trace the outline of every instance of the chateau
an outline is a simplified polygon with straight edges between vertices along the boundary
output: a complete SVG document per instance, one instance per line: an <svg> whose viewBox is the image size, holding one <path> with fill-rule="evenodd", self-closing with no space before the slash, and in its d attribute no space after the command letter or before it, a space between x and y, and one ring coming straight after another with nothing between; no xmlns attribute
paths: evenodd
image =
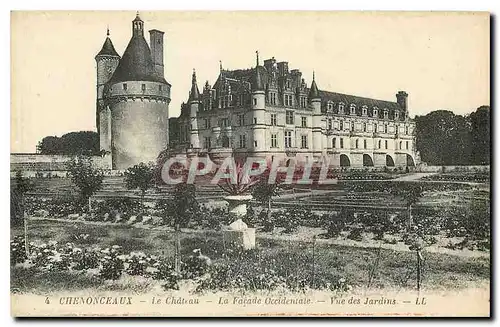
<svg viewBox="0 0 500 327"><path fill-rule="evenodd" d="M171 85L164 79L163 50L163 32L155 29L149 31L150 41L149 47L144 36L144 23L138 15L132 22L132 36L122 57L117 53L109 36L109 31L102 48L95 58L97 65L97 92L96 111L97 127L100 138L100 149L111 156L111 163L112 169L124 169L141 162L155 161L159 153L168 147L168 113Z"/></svg>
<svg viewBox="0 0 500 327"><path fill-rule="evenodd" d="M267 59L261 66L257 52L256 67L249 69L225 70L220 65L220 74L212 87L207 80L200 93L195 70L192 76L192 83L187 102L181 105L180 117L169 119L170 136L169 151L170 155L206 155L223 157L232 154L263 156L270 159L294 157L300 162L310 157L318 158L327 157L331 165L340 167L387 166L414 166L419 163L414 136L415 122L409 118L408 94L402 90L397 93L395 102L374 99L320 90L313 72L313 79L309 87L298 69L289 69L287 62L277 62L275 58Z"/></svg>

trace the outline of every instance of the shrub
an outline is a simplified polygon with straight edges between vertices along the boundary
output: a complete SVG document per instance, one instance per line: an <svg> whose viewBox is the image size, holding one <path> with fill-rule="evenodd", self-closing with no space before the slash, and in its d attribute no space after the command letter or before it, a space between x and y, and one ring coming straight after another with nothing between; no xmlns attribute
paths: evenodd
<svg viewBox="0 0 500 327"><path fill-rule="evenodd" d="M349 233L346 238L357 241L362 241L363 239L362 235L363 229L364 228L358 227L354 227Z"/></svg>
<svg viewBox="0 0 500 327"><path fill-rule="evenodd" d="M20 236L16 236L10 243L10 259L11 265L15 265L15 264L24 262L27 259L25 247L25 241L24 237Z"/></svg>
<svg viewBox="0 0 500 327"><path fill-rule="evenodd" d="M148 267L152 267L157 262L157 258L154 256L149 256L141 252L132 252L124 259L125 272L130 275L134 276L137 275L144 276L148 274L147 269Z"/></svg>
<svg viewBox="0 0 500 327"><path fill-rule="evenodd" d="M345 227L346 225L346 220L344 215L340 214L336 215L332 214L322 215L322 222L325 229L327 230L325 236L329 238L331 238L338 237Z"/></svg>
<svg viewBox="0 0 500 327"><path fill-rule="evenodd" d="M99 272L99 276L103 279L107 279L114 280L120 278L124 269L124 263L121 257L120 251L121 247L114 244L111 248L107 248L100 251L104 255L101 259L101 267Z"/></svg>
<svg viewBox="0 0 500 327"><path fill-rule="evenodd" d="M72 268L75 270L80 270L93 269L99 267L99 259L98 255L95 251L87 249L73 248L73 252L72 261L74 261L74 265Z"/></svg>

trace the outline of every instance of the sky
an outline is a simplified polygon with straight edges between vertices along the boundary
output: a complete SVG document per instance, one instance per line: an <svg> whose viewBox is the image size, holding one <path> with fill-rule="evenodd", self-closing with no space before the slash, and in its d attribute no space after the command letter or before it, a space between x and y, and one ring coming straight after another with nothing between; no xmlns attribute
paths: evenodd
<svg viewBox="0 0 500 327"><path fill-rule="evenodd" d="M249 68L255 65L255 51L259 51L261 61L273 57L278 61L289 61L289 69L299 69L309 86L314 72L319 89L385 100L394 101L396 92L404 89L409 95L410 116L421 115L440 109L451 110L458 114L468 114L480 106L490 104L490 40L489 17L488 13L330 12L219 12L141 11L140 16L145 22L145 37L149 42L148 29L158 29L165 32L164 62L166 79L172 84L170 109L170 118L180 113L180 104L187 99L190 88L192 69L196 69L200 90L207 79L212 85L218 77L220 60L225 69ZM109 25L111 38L118 53L122 55L131 37L131 22L137 13L128 11L55 11L43 12L32 11L11 13L11 152L35 152L36 145L43 137L51 135L60 136L70 131L95 130L96 72L95 56L102 46Z"/></svg>

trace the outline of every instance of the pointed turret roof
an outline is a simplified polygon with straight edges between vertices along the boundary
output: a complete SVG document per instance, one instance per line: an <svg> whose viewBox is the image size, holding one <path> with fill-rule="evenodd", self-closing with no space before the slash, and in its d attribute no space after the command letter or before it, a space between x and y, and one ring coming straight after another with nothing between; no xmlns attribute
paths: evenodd
<svg viewBox="0 0 500 327"><path fill-rule="evenodd" d="M251 85L252 83L252 91L264 91L265 89L264 76L266 75L266 71L265 67L261 66L260 65L259 60L258 51L256 51L256 67L253 75Z"/></svg>
<svg viewBox="0 0 500 327"><path fill-rule="evenodd" d="M315 81L315 75L313 71L313 79L310 90L309 91L309 98L312 99L320 98L320 94L319 90Z"/></svg>
<svg viewBox="0 0 500 327"><path fill-rule="evenodd" d="M97 56L114 56L119 57L118 53L117 53L111 40L109 36L110 35L109 31L109 27L107 30L107 36L103 45Z"/></svg>
<svg viewBox="0 0 500 327"><path fill-rule="evenodd" d="M200 96L198 86L197 87L196 73L194 69L193 68L192 81L192 85L189 98L190 101L195 101L199 100Z"/></svg>

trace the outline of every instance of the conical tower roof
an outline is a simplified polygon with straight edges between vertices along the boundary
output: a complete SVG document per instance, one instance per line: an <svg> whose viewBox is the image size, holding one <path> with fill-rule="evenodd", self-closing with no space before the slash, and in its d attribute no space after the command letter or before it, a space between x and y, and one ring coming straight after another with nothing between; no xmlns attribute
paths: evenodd
<svg viewBox="0 0 500 327"><path fill-rule="evenodd" d="M256 67L253 74L251 82L252 90L253 91L264 91L265 89L265 83L264 79L267 72L266 68L262 66L260 66L259 61L258 52L256 52L257 56L256 61Z"/></svg>
<svg viewBox="0 0 500 327"><path fill-rule="evenodd" d="M200 96L198 86L197 87L196 73L194 69L193 68L192 81L192 85L189 98L190 101L195 101L199 100Z"/></svg>
<svg viewBox="0 0 500 327"><path fill-rule="evenodd" d="M140 32L134 31L133 35L112 77L111 78L109 83L114 83L128 81L145 81L158 82L168 84L164 78L158 75L155 71L150 49L146 41L142 32L142 24ZM138 21L142 22L138 15L134 21L134 22Z"/></svg>
<svg viewBox="0 0 500 327"><path fill-rule="evenodd" d="M320 98L320 94L319 90L315 81L315 75L313 71L313 79L310 90L309 91L309 98L312 99Z"/></svg>
<svg viewBox="0 0 500 327"><path fill-rule="evenodd" d="M111 40L109 36L109 28L107 31L107 36L103 45L97 56L114 56L119 57L118 53L117 53Z"/></svg>

